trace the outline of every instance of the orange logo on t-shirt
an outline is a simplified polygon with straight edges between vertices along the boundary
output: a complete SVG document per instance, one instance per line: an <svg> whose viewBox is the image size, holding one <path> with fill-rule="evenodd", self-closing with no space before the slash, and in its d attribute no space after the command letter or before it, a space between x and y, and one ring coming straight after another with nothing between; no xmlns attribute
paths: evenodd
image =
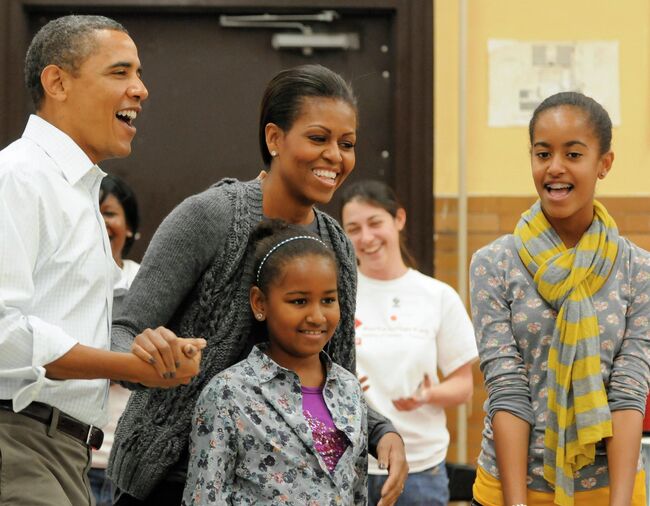
<svg viewBox="0 0 650 506"><path fill-rule="evenodd" d="M362 323L359 319L355 318L355 328L361 327Z"/></svg>
<svg viewBox="0 0 650 506"><path fill-rule="evenodd" d="M391 321L396 321L397 319L397 315L394 314L390 316Z"/></svg>

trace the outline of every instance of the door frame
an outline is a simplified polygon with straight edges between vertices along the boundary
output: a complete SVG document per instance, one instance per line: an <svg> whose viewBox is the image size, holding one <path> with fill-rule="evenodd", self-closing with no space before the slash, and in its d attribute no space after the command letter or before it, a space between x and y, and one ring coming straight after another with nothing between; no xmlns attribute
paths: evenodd
<svg viewBox="0 0 650 506"><path fill-rule="evenodd" d="M257 11L264 8L271 10L310 8L333 9L358 13L382 11L394 16L393 36L396 46L395 62L394 105L392 113L394 118L394 171L389 181L408 210L407 230L411 250L419 264L419 269L428 274L433 273L433 169L434 152L433 133L433 66L433 0L85 0L3 0L0 4L0 46L0 68L5 69L0 78L0 145L5 145L20 135L24 127L25 107L28 98L23 82L23 60L29 40L28 14L33 11L56 11L111 12L209 12L217 10L238 12Z"/></svg>

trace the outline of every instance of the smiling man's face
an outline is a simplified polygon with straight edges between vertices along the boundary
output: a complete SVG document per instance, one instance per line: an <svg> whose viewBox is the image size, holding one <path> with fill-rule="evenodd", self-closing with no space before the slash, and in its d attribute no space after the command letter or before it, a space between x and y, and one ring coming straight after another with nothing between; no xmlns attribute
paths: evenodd
<svg viewBox="0 0 650 506"><path fill-rule="evenodd" d="M141 104L148 96L148 92L141 79L141 68L136 46L133 41L126 33L113 30L98 30L94 33L96 49L85 59L76 72L70 72L63 70L66 99L61 111L62 116L60 126L75 141L94 163L107 159L129 156L131 150L131 144L136 132L133 122L141 110Z"/></svg>

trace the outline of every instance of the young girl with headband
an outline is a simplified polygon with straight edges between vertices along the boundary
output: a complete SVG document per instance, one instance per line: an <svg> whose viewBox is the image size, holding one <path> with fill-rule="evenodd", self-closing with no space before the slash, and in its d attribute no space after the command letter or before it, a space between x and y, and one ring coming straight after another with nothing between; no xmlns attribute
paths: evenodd
<svg viewBox="0 0 650 506"><path fill-rule="evenodd" d="M367 503L367 427L366 410L360 385L353 374L333 362L323 350L334 333L340 318L335 254L317 236L306 233L304 229L277 220L262 222L250 236L255 259L255 281L250 290L250 307L258 324L254 332L267 335L268 341L254 347L248 358L217 375L209 382L199 397L192 423L189 468L183 505L277 504L300 506L322 504L360 505Z"/></svg>
<svg viewBox="0 0 650 506"><path fill-rule="evenodd" d="M650 254L619 235L615 223L603 205L593 199L597 180L605 178L612 167L611 122L606 111L594 100L579 93L565 91L545 99L534 112L529 128L532 173L539 199L521 218L513 234L502 237L475 253L471 265L472 313L487 393L486 418L473 503L485 506L537 505L645 506L645 488L639 458L640 441L650 367Z"/></svg>

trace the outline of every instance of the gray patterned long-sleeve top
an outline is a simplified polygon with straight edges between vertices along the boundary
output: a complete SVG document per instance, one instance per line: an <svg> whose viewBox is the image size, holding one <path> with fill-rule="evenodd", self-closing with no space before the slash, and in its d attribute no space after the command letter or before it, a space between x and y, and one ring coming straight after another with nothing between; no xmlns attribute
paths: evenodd
<svg viewBox="0 0 650 506"><path fill-rule="evenodd" d="M486 414L479 465L495 478L499 477L496 460L491 421L496 411L506 411L528 422L531 426L528 467L528 488L548 492L552 490L543 477L543 456L546 410L546 370L548 353L557 314L537 292L533 279L520 260L512 235L505 235L474 254L470 267L472 316L478 345L480 362L488 395L485 407ZM650 253L620 237L618 255L611 274L605 284L593 297L600 329L601 371L611 411L633 409L643 413L650 380ZM575 490L579 492L609 485L605 448L602 442L597 445L595 463L576 472Z"/></svg>
<svg viewBox="0 0 650 506"><path fill-rule="evenodd" d="M349 442L332 473L315 447L310 427L303 413L301 386L297 374L278 365L262 351L264 345L257 345L245 360L220 373L209 382L199 397L192 422L189 465L183 505L227 505L342 506L367 504L367 415L360 384L355 376L333 362L323 353L327 372L323 396L336 428L345 434Z"/></svg>

